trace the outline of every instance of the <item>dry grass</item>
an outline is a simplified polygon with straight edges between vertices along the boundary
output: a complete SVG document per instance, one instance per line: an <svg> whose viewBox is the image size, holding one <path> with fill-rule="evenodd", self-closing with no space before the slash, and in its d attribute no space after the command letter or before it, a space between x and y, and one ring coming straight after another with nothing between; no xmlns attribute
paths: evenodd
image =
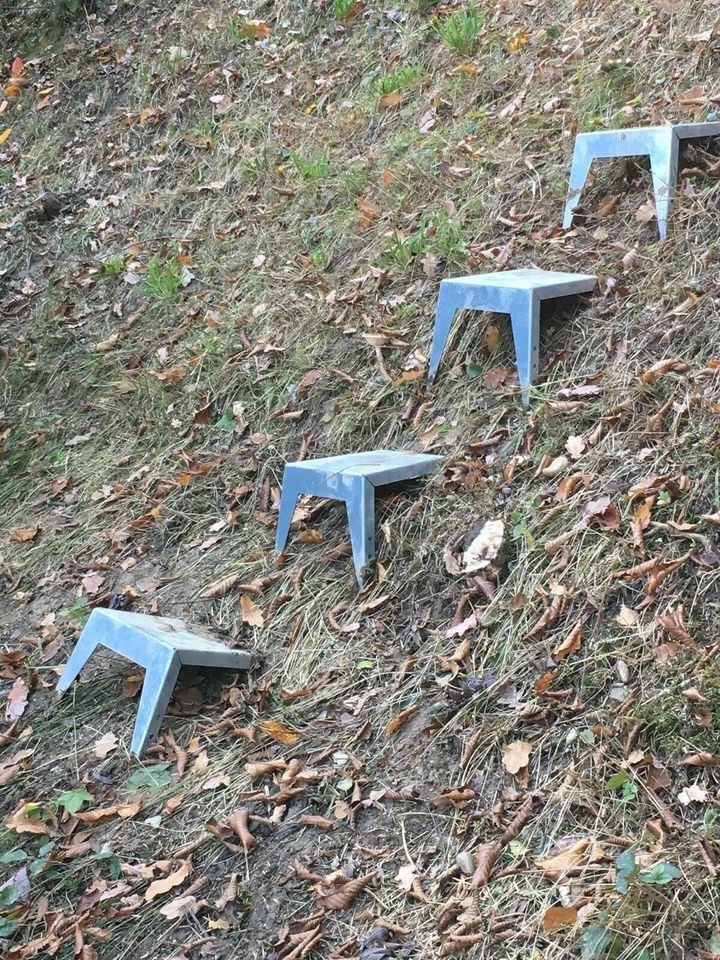
<svg viewBox="0 0 720 960"><path fill-rule="evenodd" d="M247 16L215 0L205 7L129 4L57 27L43 46L41 23L14 18L3 48L31 60L32 87L9 102L0 230L4 330L0 561L7 598L0 622L8 658L1 690L21 675L34 692L2 755L34 748L31 765L2 788L5 813L27 800L50 806L62 791L85 785L96 808L116 803L139 764L127 754L135 703L117 692L129 670L102 658L63 702L52 701L53 682L91 606L109 603L196 620L259 655L250 678L188 678L203 700L183 685L151 763L166 762L173 778L130 820L113 819L90 830L88 850L62 862L72 817L59 827L54 863L37 874L10 939L14 958L44 933L48 909L72 922L79 896L99 879L112 887L117 870L131 888L80 919L112 939L86 937L100 957L271 957L281 927L318 909L312 887L292 870L295 856L316 873L379 874L349 909L328 912L314 956L354 956L380 916L406 929L416 957L438 956L455 934L474 936L468 957L605 956L618 960L713 955L716 779L713 767L680 766L683 756L717 749L718 563L716 525L701 518L719 510L717 443L717 145L689 147L670 238L663 244L633 213L650 195L648 172L636 163L599 166L583 205L592 213L568 233L558 230L574 129L707 116L718 93L712 66L719 42L694 39L712 24L699 5L571 4L489 8L474 54L462 58L441 42L422 4L366 5L350 23L337 22L330 4L258 3ZM546 318L540 346L545 369L528 411L519 405L507 321L492 356L483 350L489 317L459 321L435 386L400 376L425 362L439 277L499 266L598 272L601 293ZM328 503L299 526L280 566L272 556L277 500L285 461L383 446L429 450L443 455L445 470L433 481L393 493L378 507L378 576L358 595L346 552L343 509ZM241 807L267 818L276 806L238 795L271 782L248 779L247 760L294 757L318 774L272 824L251 821L258 842L248 857L228 849L207 828ZM487 584L447 572L443 549L459 549L480 521L500 518L506 523L505 556ZM477 891L457 871L455 856L498 838L532 789L542 800ZM122 903L147 888L133 868L169 858L198 840L189 882L154 902ZM687 493L657 492L642 554L632 545L630 489L645 477L690 477ZM640 863L669 862L683 873L666 887L633 880L626 895L615 889L615 859L631 847ZM231 573L247 584L280 574L253 597L266 614L262 630L241 622L238 588L211 600L202 593ZM667 561L694 553L654 591L614 575L652 556ZM203 877L198 914L166 921L157 908ZM418 64L395 109L378 105L383 76L405 63ZM582 523L582 505L607 495L621 513L618 531ZM533 744L526 785L505 771L500 748L519 739ZM568 874L541 868L536 861L584 840L593 842ZM554 934L542 930L545 911L562 903L579 908L579 923ZM562 615L543 634L526 640L560 584L568 593ZM555 478L540 472L574 435L586 449ZM46 839L1 828L0 849L36 853ZM66 196L66 211L48 222L37 218L37 197L47 189ZM255 725L280 719L300 735L290 747L275 743ZM407 895L395 876L408 863L416 868L427 903ZM680 604L691 640L669 636L659 619ZM582 647L554 665L551 653L580 621ZM645 385L637 377L665 357L688 365ZM449 902L475 912L464 926L437 924ZM461 809L432 802L450 787L473 791ZM445 637L450 624L475 610L480 624L461 637ZM242 23L266 20L271 35L260 43L242 38ZM147 292L152 259L169 284L167 299ZM111 730L119 749L101 762L92 745ZM682 805L681 789L696 783L708 791L706 802ZM649 793L650 758L667 771L667 785ZM607 195L618 195L619 212L600 219L591 215ZM232 874L239 874L236 902L214 907ZM333 832L298 824L303 813L335 820ZM32 524L42 531L27 544L10 541L10 531ZM179 254L195 278L173 294ZM141 282L130 284L101 264L115 258ZM584 480L564 501L558 484L574 471ZM594 924L611 932L594 954L587 934ZM697 84L709 98L706 106L679 102ZM36 90L56 88L48 108L33 108ZM302 375L315 368L323 379L297 394ZM105 578L92 596L81 583L93 571ZM638 612L632 626L615 620L623 604ZM385 733L392 718L415 707L393 736ZM379 211L360 229L361 199ZM455 677L446 662L466 639ZM368 332L401 344L373 349ZM553 668L559 675L545 692L536 683ZM607 786L623 770L634 789ZM317 543L301 542L302 526L318 531ZM254 743L232 732L255 726Z"/></svg>

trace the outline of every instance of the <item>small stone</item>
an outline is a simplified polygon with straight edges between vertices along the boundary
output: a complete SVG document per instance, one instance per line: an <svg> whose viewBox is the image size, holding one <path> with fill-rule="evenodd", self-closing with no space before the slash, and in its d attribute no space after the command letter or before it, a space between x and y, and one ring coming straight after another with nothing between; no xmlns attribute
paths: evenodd
<svg viewBox="0 0 720 960"><path fill-rule="evenodd" d="M616 669L619 679L623 684L627 684L630 679L630 672L628 667L624 660L620 659L616 663Z"/></svg>
<svg viewBox="0 0 720 960"><path fill-rule="evenodd" d="M475 869L475 862L473 854L467 851L463 851L456 856L456 863L462 873L469 876L473 874Z"/></svg>

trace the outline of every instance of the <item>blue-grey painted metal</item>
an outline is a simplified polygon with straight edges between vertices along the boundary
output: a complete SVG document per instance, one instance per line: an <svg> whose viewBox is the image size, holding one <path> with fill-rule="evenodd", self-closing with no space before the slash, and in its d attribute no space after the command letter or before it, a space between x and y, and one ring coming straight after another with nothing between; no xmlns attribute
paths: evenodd
<svg viewBox="0 0 720 960"><path fill-rule="evenodd" d="M346 505L356 577L359 585L363 586L364 568L375 558L375 531L374 504L376 487L411 479L434 472L442 458L438 456L386 450L364 452L289 463L285 466L275 548L279 553L286 544L297 500L301 494L309 494L343 501Z"/></svg>
<svg viewBox="0 0 720 960"><path fill-rule="evenodd" d="M145 674L132 741L131 750L138 757L142 756L151 740L157 735L181 667L186 665L245 670L251 665L251 655L243 651L229 649L219 642L199 633L196 626L191 632L182 620L101 608L94 608L71 655L56 688L59 696L72 684L98 645L106 647L144 668Z"/></svg>
<svg viewBox="0 0 720 960"><path fill-rule="evenodd" d="M663 240L667 234L667 224L675 194L678 171L679 144L681 140L720 136L720 122L707 122L581 133L576 138L563 223L564 228L571 227L574 212L579 203L583 187L594 159L635 156L649 156L659 233Z"/></svg>
<svg viewBox="0 0 720 960"><path fill-rule="evenodd" d="M429 376L431 380L435 377L448 339L455 314L460 310L483 310L510 314L519 380L523 403L529 403L528 388L537 376L539 361L539 339L540 305L542 300L563 297L592 291L598 282L596 276L531 269L519 269L443 280L440 286L429 368Z"/></svg>

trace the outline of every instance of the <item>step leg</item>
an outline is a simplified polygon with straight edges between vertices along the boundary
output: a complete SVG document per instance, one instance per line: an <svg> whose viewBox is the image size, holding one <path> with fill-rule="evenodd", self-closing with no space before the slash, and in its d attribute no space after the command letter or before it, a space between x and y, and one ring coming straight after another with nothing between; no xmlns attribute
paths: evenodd
<svg viewBox="0 0 720 960"><path fill-rule="evenodd" d="M528 405L529 401L528 389L537 376L539 364L540 301L535 295L531 294L516 303L511 312L512 331L516 355L516 361L523 404Z"/></svg>
<svg viewBox="0 0 720 960"><path fill-rule="evenodd" d="M457 293L452 287L441 282L436 311L428 378L433 381L438 368L449 336L453 320L458 308L457 303Z"/></svg>
<svg viewBox="0 0 720 960"><path fill-rule="evenodd" d="M365 567L375 558L375 489L371 482L363 477L356 477L352 490L347 494L346 505L356 577L359 586L363 587Z"/></svg>
<svg viewBox="0 0 720 960"><path fill-rule="evenodd" d="M286 545L296 505L300 494L304 492L300 471L288 466L284 472L276 536L275 550L278 554Z"/></svg>
<svg viewBox="0 0 720 960"><path fill-rule="evenodd" d="M132 753L140 759L150 742L158 733L175 685L181 664L178 655L173 651L159 648L157 658L146 669L133 735L131 748Z"/></svg>
<svg viewBox="0 0 720 960"><path fill-rule="evenodd" d="M568 229L572 224L574 212L580 201L580 197L594 158L591 142L582 138L576 138L568 188L568 196L564 210L563 227Z"/></svg>
<svg viewBox="0 0 720 960"><path fill-rule="evenodd" d="M659 235L662 239L666 238L668 221L675 196L678 172L679 150L679 140L671 128L661 138L657 137L650 154L650 161Z"/></svg>

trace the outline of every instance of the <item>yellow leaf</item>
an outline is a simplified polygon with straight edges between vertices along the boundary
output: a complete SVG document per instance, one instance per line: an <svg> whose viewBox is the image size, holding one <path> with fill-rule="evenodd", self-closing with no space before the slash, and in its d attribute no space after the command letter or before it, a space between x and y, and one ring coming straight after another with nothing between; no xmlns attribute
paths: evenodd
<svg viewBox="0 0 720 960"><path fill-rule="evenodd" d="M572 925L577 921L577 908L571 907L554 906L549 908L545 913L543 919L542 924L544 932L549 933L553 933L559 930Z"/></svg>
<svg viewBox="0 0 720 960"><path fill-rule="evenodd" d="M393 91L382 97L379 102L379 106L384 109L396 108L402 101L402 95L397 91Z"/></svg>
<svg viewBox="0 0 720 960"><path fill-rule="evenodd" d="M8 139L12 132L13 127L7 127L0 135L0 145L4 143Z"/></svg>
<svg viewBox="0 0 720 960"><path fill-rule="evenodd" d="M271 31L266 22L257 20L249 20L242 24L241 33L243 37L254 39L263 39L269 36Z"/></svg>
<svg viewBox="0 0 720 960"><path fill-rule="evenodd" d="M273 739L283 744L290 745L296 743L300 735L279 721L270 720L259 723L258 727L266 733Z"/></svg>

